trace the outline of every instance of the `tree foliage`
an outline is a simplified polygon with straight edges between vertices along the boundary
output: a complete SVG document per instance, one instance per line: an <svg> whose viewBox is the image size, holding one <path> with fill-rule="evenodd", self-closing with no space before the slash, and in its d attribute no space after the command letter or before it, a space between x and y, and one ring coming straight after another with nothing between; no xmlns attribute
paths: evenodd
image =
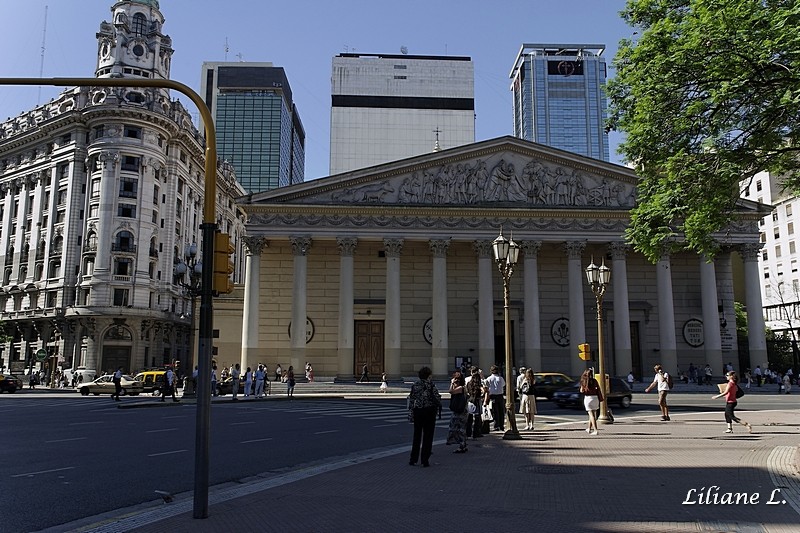
<svg viewBox="0 0 800 533"><path fill-rule="evenodd" d="M626 160L633 163L641 181L627 239L655 263L669 243L682 242L688 248L712 257L717 249L713 236L732 220L733 210L740 195L740 181L751 179L757 172L765 170L785 176L783 184L793 191L800 191L800 176L797 171L800 130L800 4L795 0L629 0L621 16L639 33L621 42L613 63L617 73L607 86L610 103L609 128L627 133L619 148Z"/></svg>

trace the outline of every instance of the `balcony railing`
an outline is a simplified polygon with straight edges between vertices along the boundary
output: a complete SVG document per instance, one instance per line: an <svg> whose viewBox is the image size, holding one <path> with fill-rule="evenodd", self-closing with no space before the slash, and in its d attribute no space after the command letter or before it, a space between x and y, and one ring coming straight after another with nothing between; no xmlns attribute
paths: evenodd
<svg viewBox="0 0 800 533"><path fill-rule="evenodd" d="M127 275L113 275L112 279L116 282L130 282L131 280L131 276Z"/></svg>
<svg viewBox="0 0 800 533"><path fill-rule="evenodd" d="M112 249L111 247L112 252L117 252L136 253L136 245L131 245L116 243L112 243Z"/></svg>

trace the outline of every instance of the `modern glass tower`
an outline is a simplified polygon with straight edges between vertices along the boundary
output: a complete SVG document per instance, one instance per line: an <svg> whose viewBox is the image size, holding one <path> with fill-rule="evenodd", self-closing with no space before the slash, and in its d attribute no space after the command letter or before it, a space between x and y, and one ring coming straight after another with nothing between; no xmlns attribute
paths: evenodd
<svg viewBox="0 0 800 533"><path fill-rule="evenodd" d="M292 101L292 93L283 68L274 66L268 62L204 62L202 69L201 92L215 120L217 139L217 148L220 160L226 160L233 165L239 182L249 194L304 181L305 133L297 110Z"/></svg>
<svg viewBox="0 0 800 533"><path fill-rule="evenodd" d="M604 89L606 77L606 62L602 55L606 46L593 44L526 44L522 44L511 71L514 114L514 135L520 138L605 161L609 161L609 147L608 136L605 130L606 100Z"/></svg>
<svg viewBox="0 0 800 533"><path fill-rule="evenodd" d="M330 173L334 174L371 166L475 142L474 71L472 58L459 56L437 56L398 54L363 54L345 53L333 57L330 156Z"/></svg>

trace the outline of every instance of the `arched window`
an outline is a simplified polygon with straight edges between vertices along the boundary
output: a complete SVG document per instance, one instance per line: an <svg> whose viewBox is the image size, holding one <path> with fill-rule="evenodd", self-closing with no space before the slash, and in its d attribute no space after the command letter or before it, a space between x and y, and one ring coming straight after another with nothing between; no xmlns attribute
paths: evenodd
<svg viewBox="0 0 800 533"><path fill-rule="evenodd" d="M52 244L51 255L56 255L61 253L63 249L63 237L59 236L52 241Z"/></svg>
<svg viewBox="0 0 800 533"><path fill-rule="evenodd" d="M115 241L114 247L114 251L132 252L135 251L134 241L134 237L132 233L128 231L122 231L117 234Z"/></svg>
<svg viewBox="0 0 800 533"><path fill-rule="evenodd" d="M86 249L89 251L96 251L98 243L98 238L96 233L92 231L88 233L86 240Z"/></svg>
<svg viewBox="0 0 800 533"><path fill-rule="evenodd" d="M147 21L145 16L141 13L137 13L133 15L131 28L133 33L138 36L144 35L147 29Z"/></svg>

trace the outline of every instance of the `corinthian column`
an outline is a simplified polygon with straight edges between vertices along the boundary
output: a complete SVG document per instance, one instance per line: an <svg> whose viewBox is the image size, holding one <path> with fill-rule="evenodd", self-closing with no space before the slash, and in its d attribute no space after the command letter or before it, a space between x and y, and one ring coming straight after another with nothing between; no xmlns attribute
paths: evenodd
<svg viewBox="0 0 800 533"><path fill-rule="evenodd" d="M430 240L429 244L433 257L432 288L432 362L431 366L434 377L442 378L447 375L449 366L448 361L449 352L448 335L447 277L447 269L446 258L450 240Z"/></svg>
<svg viewBox="0 0 800 533"><path fill-rule="evenodd" d="M487 369L495 362L494 331L494 324L493 313L494 309L492 281L493 269L493 262L491 241L473 241L473 247L478 257L478 360L472 363L479 367Z"/></svg>
<svg viewBox="0 0 800 533"><path fill-rule="evenodd" d="M311 245L311 237L290 237L294 259L293 299L292 304L291 342L290 346L291 356L290 364L299 372L301 361L305 361L307 305L307 253Z"/></svg>
<svg viewBox="0 0 800 533"><path fill-rule="evenodd" d="M767 368L768 360L767 355L763 306L761 298L760 279L758 267L758 255L762 245L758 243L742 245L739 250L744 262L745 290L747 317L749 356L751 368L760 365L762 369Z"/></svg>
<svg viewBox="0 0 800 533"><path fill-rule="evenodd" d="M524 253L523 271L524 293L524 360L517 365L532 368L536 372L542 371L541 352L540 300L538 278L538 254L541 247L541 241L521 241L520 245Z"/></svg>
<svg viewBox="0 0 800 533"><path fill-rule="evenodd" d="M336 238L340 253L339 315L337 351L337 378L346 380L352 379L354 372L354 322L353 317L354 295L354 254L357 243L357 238Z"/></svg>
<svg viewBox="0 0 800 533"><path fill-rule="evenodd" d="M579 376L586 367L585 362L577 357L579 344L589 342L586 338L583 294L584 282L583 268L581 263L582 253L585 248L585 241L571 241L564 244L568 259L568 281L569 303L570 337L570 347L569 358L572 375Z"/></svg>
<svg viewBox="0 0 800 533"><path fill-rule="evenodd" d="M255 362L259 349L258 335L260 318L259 311L260 277L260 259L263 249L268 248L268 240L262 237L246 236L242 238L246 248L245 280L244 303L243 308L244 312L242 330L241 369L247 369L251 357Z"/></svg>
<svg viewBox="0 0 800 533"><path fill-rule="evenodd" d="M632 358L628 288L626 257L628 246L622 242L613 242L608 246L612 257L613 294L614 340L614 364L611 370L616 375L623 375L632 370Z"/></svg>
<svg viewBox="0 0 800 533"><path fill-rule="evenodd" d="M386 259L386 301L385 308L386 312L385 349L385 365L387 377L395 378L400 377L401 341L401 306L400 283L400 257L403 245L403 239L384 239L384 247Z"/></svg>

